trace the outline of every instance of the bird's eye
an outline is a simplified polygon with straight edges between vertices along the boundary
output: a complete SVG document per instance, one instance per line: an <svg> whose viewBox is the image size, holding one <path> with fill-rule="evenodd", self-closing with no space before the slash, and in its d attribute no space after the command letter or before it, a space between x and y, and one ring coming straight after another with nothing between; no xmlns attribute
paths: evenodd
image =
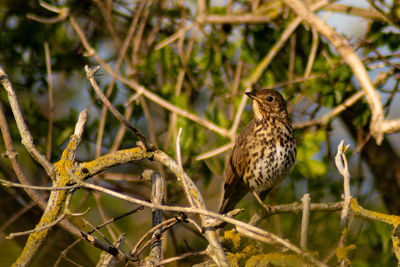
<svg viewBox="0 0 400 267"><path fill-rule="evenodd" d="M270 96L268 96L267 99L268 102L272 102L274 99L274 97Z"/></svg>

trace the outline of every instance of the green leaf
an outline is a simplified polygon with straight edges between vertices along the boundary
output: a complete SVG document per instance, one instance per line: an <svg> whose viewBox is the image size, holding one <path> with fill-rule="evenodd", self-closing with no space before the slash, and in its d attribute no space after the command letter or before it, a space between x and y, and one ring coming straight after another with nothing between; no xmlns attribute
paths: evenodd
<svg viewBox="0 0 400 267"><path fill-rule="evenodd" d="M325 135L324 131L320 130L315 132L307 132L304 136L302 142L298 145L297 152L297 160L296 169L302 176L307 178L312 179L326 175L328 168L327 163L323 161L323 159L318 160L312 158L320 151L321 143L324 141Z"/></svg>

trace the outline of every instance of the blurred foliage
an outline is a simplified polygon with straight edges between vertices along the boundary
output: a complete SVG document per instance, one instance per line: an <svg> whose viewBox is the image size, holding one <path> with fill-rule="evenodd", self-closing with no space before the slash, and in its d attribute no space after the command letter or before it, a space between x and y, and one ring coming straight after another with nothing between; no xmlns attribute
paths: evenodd
<svg viewBox="0 0 400 267"><path fill-rule="evenodd" d="M51 5L60 6L66 5L83 30L88 41L104 61L115 68L124 41L135 16L139 19L122 64L118 71L124 76L135 80L150 91L174 105L228 130L232 125L245 89L243 83L267 54L295 15L286 8L268 1L260 1L259 12L271 15L271 22L262 24L205 24L197 30L191 29L180 38L157 50L156 46L184 27L193 24L197 16L196 1L146 1L142 14L137 14L142 1L49 1ZM55 117L52 141L51 162L57 161L75 125L78 112L89 106L90 116L77 157L80 161L94 159L103 105L86 80L83 68L85 64L96 65L96 61L86 55L83 46L67 19L51 25L27 19L27 14L50 18L57 16L39 5L38 1L9 0L0 2L0 63L8 74L15 87L25 119L40 151L45 152L49 121L48 82L43 42L49 42L54 89ZM309 26L300 25L294 32L295 48L287 42L253 86L254 90L268 86L281 91L286 99L295 123L311 120L330 111L360 89L350 69L325 40L320 37L310 76L298 82L287 83L290 78L299 79L304 78L313 36ZM142 100L126 101L136 93L117 80L108 98L124 115L131 104L133 109L130 119L149 139L153 135L158 147L174 157L177 129L183 128L181 143L184 170L195 180L202 191L209 207L214 210L217 205L227 152L202 161L195 160L198 155L229 143L229 139L182 116L174 117L172 113L147 99L147 115ZM310 192L313 202L341 201L342 181L332 161L339 140L345 138L356 147L361 145L358 140L350 141L348 132L336 120L325 125L295 130L298 147L297 163L291 174L267 199L270 204L280 204L299 201L303 193ZM356 46L371 71L374 64L384 63L389 77L377 87L383 92L396 92L390 82L398 78L397 56L400 44L397 24L391 26L387 22L372 20L362 40ZM352 227L349 242L357 247L349 256L355 266L392 266L396 261L391 250L390 229L379 223L357 221ZM339 213L312 212L309 234L309 248L323 258L330 254L340 235ZM72 205L77 211L92 207L86 218L94 225L132 209L132 205L107 196L79 191L74 195ZM139 162L113 168L109 172L123 177L138 178L145 167L160 170L167 179L167 204L186 205L185 197L175 178L157 165L149 162ZM167 236L166 257L204 249L206 244L191 227L184 224L173 228ZM19 144L20 139L5 93L2 89L0 96L20 161L33 184L45 185L49 182L42 169L30 159ZM127 251L151 226L151 214L147 211L134 214L115 223L111 228L127 233ZM301 215L283 213L263 222L264 227L298 244ZM94 179L108 188L149 200L150 185L147 181L107 180L107 173ZM115 142L120 123L109 112L106 117L101 148L102 154L107 153ZM357 196L365 200L368 208L385 211L385 204L381 200L377 188L369 191L358 190L363 184L352 183L352 192L360 192ZM354 114L353 125L358 129L368 126L371 114L367 104L362 99L352 109ZM19 253L24 242L4 240L0 242L2 250L10 249L8 258L0 257L0 265L9 265ZM238 205L247 209L239 218L248 220L259 207L249 196ZM352 176L372 176L362 172L362 157L349 157ZM87 245L80 245L76 249L95 262L100 252ZM95 78L106 92L112 79L104 69ZM130 132L126 132L118 148L132 147L138 139ZM252 12L252 1L234 1L238 12ZM241 119L238 132L252 119L251 107L247 105ZM0 165L0 178L11 178L9 162L5 160ZM226 14L228 8L214 5L212 1L208 1L211 14ZM21 190L13 190L15 202L22 201L25 206L29 201ZM239 87L233 92L235 77L240 63L241 67ZM13 231L28 230L17 218ZM274 250L257 247L256 252L271 256ZM112 35L102 12L103 7L111 19ZM294 256L285 262L275 261L275 265L282 266L298 259ZM34 266L43 266L44 253L35 261ZM198 262L199 258L190 258L182 262L188 265ZM182 70L185 74L181 87L178 78ZM363 179L361 183L374 184L373 179ZM289 73L289 63L293 59L293 73ZM64 250L73 242L60 243ZM336 265L335 258L331 257L328 264ZM113 237L108 231L103 231L109 239ZM31 226L39 220L37 214ZM1 141L1 152L6 149ZM2 232L9 233L7 226ZM174 216L166 212L165 217Z"/></svg>

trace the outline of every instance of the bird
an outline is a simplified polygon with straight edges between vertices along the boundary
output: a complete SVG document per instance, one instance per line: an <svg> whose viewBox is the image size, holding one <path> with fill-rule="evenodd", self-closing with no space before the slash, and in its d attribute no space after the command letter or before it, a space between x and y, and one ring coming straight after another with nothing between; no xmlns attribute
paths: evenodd
<svg viewBox="0 0 400 267"><path fill-rule="evenodd" d="M225 180L223 188L222 198L219 209L219 214L224 214L234 209L236 205L248 192L253 192L262 202L274 186L278 184L287 176L295 162L296 156L296 143L286 106L286 102L280 93L271 89L261 89L255 92L248 92L244 93L252 100L252 107L254 115L254 119L248 123L239 135L232 150L224 175Z"/></svg>

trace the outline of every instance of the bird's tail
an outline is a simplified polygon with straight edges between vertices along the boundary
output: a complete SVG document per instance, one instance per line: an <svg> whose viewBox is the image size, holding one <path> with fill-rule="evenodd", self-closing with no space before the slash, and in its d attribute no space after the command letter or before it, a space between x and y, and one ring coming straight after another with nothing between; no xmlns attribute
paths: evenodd
<svg viewBox="0 0 400 267"><path fill-rule="evenodd" d="M230 189L224 188L224 193L222 199L220 203L219 211L217 211L221 214L224 214L234 209L237 203L238 202L247 194L247 190L241 190L237 187L233 189L231 187Z"/></svg>

